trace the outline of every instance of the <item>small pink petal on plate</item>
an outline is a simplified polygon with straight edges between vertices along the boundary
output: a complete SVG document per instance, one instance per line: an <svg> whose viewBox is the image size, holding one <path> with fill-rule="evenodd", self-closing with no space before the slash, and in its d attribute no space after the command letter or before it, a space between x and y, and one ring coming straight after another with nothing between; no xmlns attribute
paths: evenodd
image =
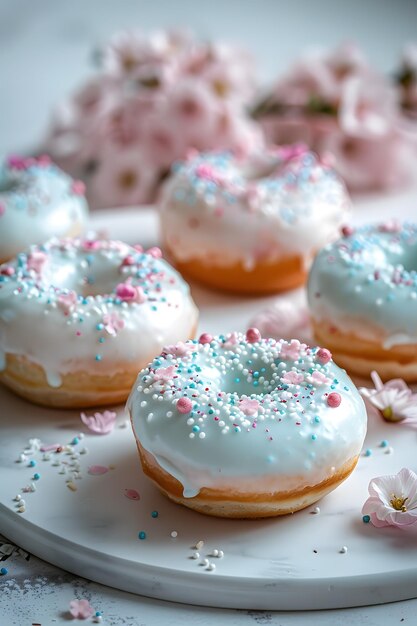
<svg viewBox="0 0 417 626"><path fill-rule="evenodd" d="M55 443L57 444L53 444L43 445L40 447L40 451L43 452L55 451L62 446L60 445L62 444Z"/></svg>
<svg viewBox="0 0 417 626"><path fill-rule="evenodd" d="M93 465L88 468L88 473L91 475L102 475L108 472L109 468L105 466L99 465Z"/></svg>
<svg viewBox="0 0 417 626"><path fill-rule="evenodd" d="M129 499L134 500L140 500L140 494L134 489L125 489L124 491L124 495Z"/></svg>

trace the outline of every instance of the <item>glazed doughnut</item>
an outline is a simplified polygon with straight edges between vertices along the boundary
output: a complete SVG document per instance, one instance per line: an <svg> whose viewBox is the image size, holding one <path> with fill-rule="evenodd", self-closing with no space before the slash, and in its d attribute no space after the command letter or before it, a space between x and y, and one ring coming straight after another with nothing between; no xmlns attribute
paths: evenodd
<svg viewBox="0 0 417 626"><path fill-rule="evenodd" d="M33 244L40 244L55 236L59 237L76 236L83 232L88 214L88 209L84 194L84 184L80 181L75 181L55 166L46 155L38 158L28 158L10 157L0 169L0 263L7 261Z"/></svg>
<svg viewBox="0 0 417 626"><path fill-rule="evenodd" d="M138 372L167 343L185 340L194 336L197 320L197 310L190 296L188 286L173 268L164 261L158 248L152 248L146 252L118 241L71 239L54 240L40 246L32 246L28 252L19 254L15 260L0 267L0 380L20 395L36 403L59 407L87 407L125 401Z"/></svg>
<svg viewBox="0 0 417 626"><path fill-rule="evenodd" d="M275 516L294 512L315 502L339 485L354 469L365 437L367 417L363 401L347 374L333 363L329 350L309 347L295 339L290 342L261 339L258 329L249 329L246 335L236 333L215 337L204 334L199 340L165 348L138 377L128 401L128 405L143 470L170 499L200 512L220 517L251 518Z"/></svg>
<svg viewBox="0 0 417 626"><path fill-rule="evenodd" d="M304 283L309 263L315 251L337 236L341 225L345 221L349 200L344 185L331 168L302 146L284 146L241 160L229 153L213 153L196 155L180 166L164 186L160 203L161 232L165 248L181 273L210 287L231 292L253 294L273 293L296 287Z"/></svg>
<svg viewBox="0 0 417 626"><path fill-rule="evenodd" d="M325 247L317 256L311 270L308 286L308 296L315 338L330 348L337 363L352 373L360 375L369 375L375 368L383 379L398 377L410 382L417 380L417 225L408 223L402 225L393 222L384 224L366 226L355 230L349 227L344 228L344 236L334 243Z"/></svg>

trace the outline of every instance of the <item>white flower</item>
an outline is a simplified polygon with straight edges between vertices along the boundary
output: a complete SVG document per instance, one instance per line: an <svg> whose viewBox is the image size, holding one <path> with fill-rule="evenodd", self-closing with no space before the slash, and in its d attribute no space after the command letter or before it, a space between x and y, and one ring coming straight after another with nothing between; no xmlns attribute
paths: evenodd
<svg viewBox="0 0 417 626"><path fill-rule="evenodd" d="M399 422L407 419L412 420L417 418L417 397L402 379L393 379L384 384L376 371L372 371L371 377L376 389L360 388L359 391L367 401L377 408L384 419L391 422Z"/></svg>
<svg viewBox="0 0 417 626"><path fill-rule="evenodd" d="M374 478L370 483L368 489L370 496L363 506L362 513L370 516L370 520L375 527L382 527L391 525L396 527L407 526L417 523L417 475L412 471L404 467L398 474L378 477Z"/></svg>

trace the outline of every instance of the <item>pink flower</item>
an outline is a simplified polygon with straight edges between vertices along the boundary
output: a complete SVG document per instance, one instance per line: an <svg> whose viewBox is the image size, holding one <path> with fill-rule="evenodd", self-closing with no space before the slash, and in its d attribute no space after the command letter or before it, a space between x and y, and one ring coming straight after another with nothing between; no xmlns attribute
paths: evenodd
<svg viewBox="0 0 417 626"><path fill-rule="evenodd" d="M84 599L79 600L75 599L70 602L70 607L69 611L74 618L83 620L88 618L92 616L94 612L94 610L91 606L88 600Z"/></svg>
<svg viewBox="0 0 417 626"><path fill-rule="evenodd" d="M309 320L309 316L307 308L304 304L298 306L286 299L278 300L271 306L258 313L251 321L251 325L257 327L265 337L271 337L277 339L298 336L305 338L310 335Z"/></svg>
<svg viewBox="0 0 417 626"><path fill-rule="evenodd" d="M257 414L259 409L259 401L248 398L242 398L239 402L239 408L245 415L249 416L253 416Z"/></svg>
<svg viewBox="0 0 417 626"><path fill-rule="evenodd" d="M82 242L82 243L84 250L89 251L96 251L100 249L101 247L101 241L99 240L87 239Z"/></svg>
<svg viewBox="0 0 417 626"><path fill-rule="evenodd" d="M39 275L42 271L45 264L47 260L47 256L45 252L35 250L28 255L27 262L27 266L28 270L32 270Z"/></svg>
<svg viewBox="0 0 417 626"><path fill-rule="evenodd" d="M177 344L165 346L162 351L163 353L167 354L171 354L176 357L181 358L187 356L191 352L195 350L194 344L190 343L178 342Z"/></svg>
<svg viewBox="0 0 417 626"><path fill-rule="evenodd" d="M85 194L85 183L79 180L76 180L72 182L71 188L71 192L75 195L80 196L84 196Z"/></svg>
<svg viewBox="0 0 417 626"><path fill-rule="evenodd" d="M330 382L330 379L326 377L323 373L318 371L319 370L315 370L311 375L311 382L314 384L319 386L327 383Z"/></svg>
<svg viewBox="0 0 417 626"><path fill-rule="evenodd" d="M377 477L370 481L368 489L370 496L362 508L362 514L370 516L372 524L377 527L383 527L391 525L397 527L408 526L417 523L417 475L409 469L403 468L398 474Z"/></svg>
<svg viewBox="0 0 417 626"><path fill-rule="evenodd" d="M172 381L173 378L175 373L175 367L173 366L169 366L165 368L160 368L155 371L154 374L154 380L159 382L164 383Z"/></svg>
<svg viewBox="0 0 417 626"><path fill-rule="evenodd" d="M382 417L387 421L394 422L417 420L417 394L413 392L402 379L393 379L384 384L376 371L372 371L371 377L376 389L360 388L359 391L370 404L377 408Z"/></svg>
<svg viewBox="0 0 417 626"><path fill-rule="evenodd" d="M116 336L119 331L123 329L125 325L124 320L114 313L104 315L103 320L104 328L111 336Z"/></svg>
<svg viewBox="0 0 417 626"><path fill-rule="evenodd" d="M73 310L77 302L77 295L75 291L70 291L67 293L62 293L58 296L57 301L58 306L66 315Z"/></svg>
<svg viewBox="0 0 417 626"><path fill-rule="evenodd" d="M301 384L304 380L304 376L302 373L298 373L294 371L290 371L286 373L285 373L283 377L281 379L282 382L288 384Z"/></svg>
<svg viewBox="0 0 417 626"><path fill-rule="evenodd" d="M225 342L221 346L225 349L234 349L238 342L238 336L236 332L232 332L227 336Z"/></svg>
<svg viewBox="0 0 417 626"><path fill-rule="evenodd" d="M128 148L121 148L106 140L101 152L99 165L92 175L88 190L88 199L93 205L104 207L125 206L149 202L154 193L154 188L160 173L155 167L151 167L143 147L140 142Z"/></svg>
<svg viewBox="0 0 417 626"><path fill-rule="evenodd" d="M132 302L143 303L146 299L143 289L139 286L136 287L127 282L118 284L116 288L116 296L125 302Z"/></svg>
<svg viewBox="0 0 417 626"><path fill-rule="evenodd" d="M114 428L117 415L115 412L109 411L107 410L103 412L97 412L92 416L87 416L83 411L80 415L82 422L86 425L88 429L96 434L109 434Z"/></svg>
<svg viewBox="0 0 417 626"><path fill-rule="evenodd" d="M305 344L301 344L299 340L292 339L289 343L284 341L281 345L280 359L286 359L295 361L299 358L301 350L305 348Z"/></svg>

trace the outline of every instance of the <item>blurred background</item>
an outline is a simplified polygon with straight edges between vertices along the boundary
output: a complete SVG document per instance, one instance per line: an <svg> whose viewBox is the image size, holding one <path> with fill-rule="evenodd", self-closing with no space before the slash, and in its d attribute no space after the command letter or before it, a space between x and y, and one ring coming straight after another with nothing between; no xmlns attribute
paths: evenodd
<svg viewBox="0 0 417 626"><path fill-rule="evenodd" d="M106 42L115 31L127 28L138 28L146 32L157 28L173 26L189 27L201 38L220 38L245 45L254 54L262 80L271 81L306 48L319 45L332 47L347 39L355 39L373 64L384 72L393 71L404 43L417 38L417 0L353 0L342 2L331 0L295 0L291 2L279 0L210 0L204 3L193 0L120 0L112 2L104 0L73 0L66 2L51 0L0 0L0 76L1 80L0 119L0 154L29 149L42 139L52 108L92 73L92 49Z"/></svg>

